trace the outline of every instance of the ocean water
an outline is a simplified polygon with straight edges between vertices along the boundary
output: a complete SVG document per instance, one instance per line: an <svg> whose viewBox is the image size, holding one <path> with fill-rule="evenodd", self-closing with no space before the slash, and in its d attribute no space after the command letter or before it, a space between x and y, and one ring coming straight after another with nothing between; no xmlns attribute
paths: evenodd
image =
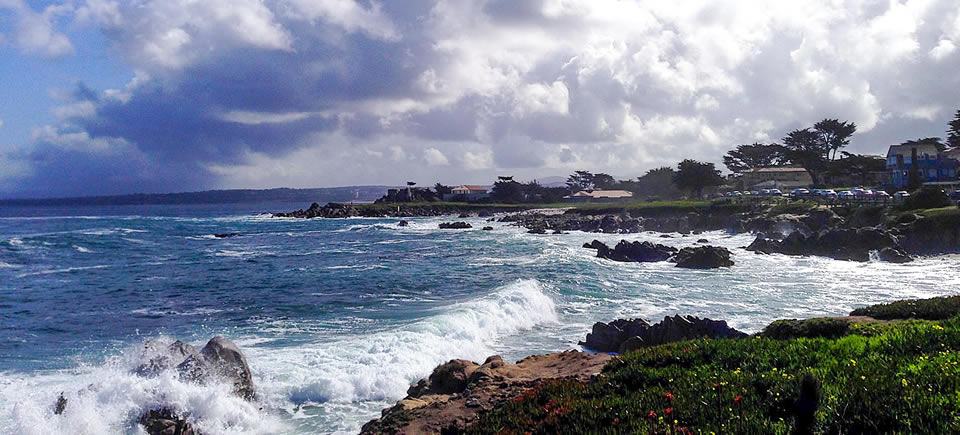
<svg viewBox="0 0 960 435"><path fill-rule="evenodd" d="M661 318L666 315L687 314L723 319L743 330L754 333L774 319L845 314L855 307L898 299L958 293L960 256L925 258L906 265L840 262L829 259L755 255L742 249L753 237L718 232L661 239L659 234L611 235L593 234L531 235L516 227L466 218L476 228L492 224L494 231L436 229L446 218L413 218L409 227L398 227L396 219L303 220L270 218L256 213L303 208L305 204L262 204L251 206L155 206L0 209L0 434L136 433L135 417L159 404L190 411L190 417L204 433L351 433L404 395L408 386L445 361L456 357L480 361L495 353L511 361L533 354L574 349L593 323L623 317ZM181 383L172 372L148 380L131 374L145 339L183 340L201 346L213 335L224 335L242 346L251 367L259 399L251 404L231 396L228 386ZM682 270L668 263L626 264L597 259L582 244L596 238L611 244L621 239L648 240L680 247L694 245L699 237L733 250L735 267L709 271ZM52 407L61 391L68 400L67 412L56 417ZM239 233L237 237L217 239L214 233Z"/></svg>

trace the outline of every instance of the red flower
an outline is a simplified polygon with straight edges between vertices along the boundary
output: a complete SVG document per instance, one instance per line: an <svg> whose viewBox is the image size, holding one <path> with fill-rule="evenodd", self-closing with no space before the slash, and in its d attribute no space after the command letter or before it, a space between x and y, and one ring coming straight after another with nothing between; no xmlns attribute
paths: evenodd
<svg viewBox="0 0 960 435"><path fill-rule="evenodd" d="M652 420L652 419L656 418L656 413L652 410L648 412L647 418Z"/></svg>
<svg viewBox="0 0 960 435"><path fill-rule="evenodd" d="M672 401L675 397L672 393L668 392L665 396L667 401Z"/></svg>
<svg viewBox="0 0 960 435"><path fill-rule="evenodd" d="M668 416L672 415L673 411L673 409L672 408L668 408L665 410L665 414Z"/></svg>
<svg viewBox="0 0 960 435"><path fill-rule="evenodd" d="M613 425L618 425L619 423L619 418L615 418L613 421Z"/></svg>
<svg viewBox="0 0 960 435"><path fill-rule="evenodd" d="M734 402L735 404L739 404L742 399L742 395L738 395L734 400Z"/></svg>

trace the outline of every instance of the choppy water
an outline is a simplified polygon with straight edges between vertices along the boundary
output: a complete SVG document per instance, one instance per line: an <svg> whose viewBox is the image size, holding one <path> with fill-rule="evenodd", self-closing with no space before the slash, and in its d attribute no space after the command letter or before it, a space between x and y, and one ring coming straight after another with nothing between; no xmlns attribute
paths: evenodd
<svg viewBox="0 0 960 435"><path fill-rule="evenodd" d="M753 332L777 318L844 314L858 306L897 299L957 293L959 257L926 258L905 266L874 262L859 264L824 259L756 255L741 249L752 237L719 233L661 239L658 234L616 235L583 234L533 235L495 222L493 232L437 230L441 218L412 219L410 227L398 227L394 219L300 220L256 216L255 211L301 208L302 204L247 207L173 206L57 209L0 209L0 433L135 433L135 416L161 402L189 410L204 433L286 433L353 432L403 395L410 383L428 374L434 366L454 357L479 360L497 352L512 361L528 355L574 348L593 322L639 316L653 319L678 313L725 319L734 327ZM171 374L148 380L130 374L145 338L181 339L200 345L217 333L237 342L247 354L261 400L250 404L230 396L228 386L199 386L180 382ZM689 246L702 237L734 251L735 268L698 272L674 268L670 263L625 264L596 259L582 244L596 238L611 244L623 238ZM70 403L64 416L54 416L52 406L61 391ZM213 233L240 233L239 237L216 239ZM468 218L478 228L487 223Z"/></svg>

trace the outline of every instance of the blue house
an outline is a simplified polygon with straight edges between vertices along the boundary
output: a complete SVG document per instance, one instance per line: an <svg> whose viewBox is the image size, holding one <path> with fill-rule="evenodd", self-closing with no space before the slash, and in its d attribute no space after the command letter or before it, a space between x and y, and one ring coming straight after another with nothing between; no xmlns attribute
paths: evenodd
<svg viewBox="0 0 960 435"><path fill-rule="evenodd" d="M913 144L890 145L887 156L887 168L890 174L890 182L893 186L902 187L910 185L910 172L915 169L917 173L918 182L929 182L952 181L957 179L958 169L960 162L939 151L934 144Z"/></svg>

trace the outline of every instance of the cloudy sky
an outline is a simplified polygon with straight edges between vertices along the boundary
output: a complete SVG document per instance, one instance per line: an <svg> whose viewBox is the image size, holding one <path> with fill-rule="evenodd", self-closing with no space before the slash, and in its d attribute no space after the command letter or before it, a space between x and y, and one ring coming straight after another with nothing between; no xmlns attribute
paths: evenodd
<svg viewBox="0 0 960 435"><path fill-rule="evenodd" d="M527 179L584 169L631 177L687 157L717 162L733 144L777 140L788 131L830 116L858 123L851 149L880 155L888 144L915 137L944 135L947 121L960 106L960 4L955 0L774 1L456 0L0 0L0 197L186 191L213 188L308 187L405 182L488 183L498 174Z"/></svg>

